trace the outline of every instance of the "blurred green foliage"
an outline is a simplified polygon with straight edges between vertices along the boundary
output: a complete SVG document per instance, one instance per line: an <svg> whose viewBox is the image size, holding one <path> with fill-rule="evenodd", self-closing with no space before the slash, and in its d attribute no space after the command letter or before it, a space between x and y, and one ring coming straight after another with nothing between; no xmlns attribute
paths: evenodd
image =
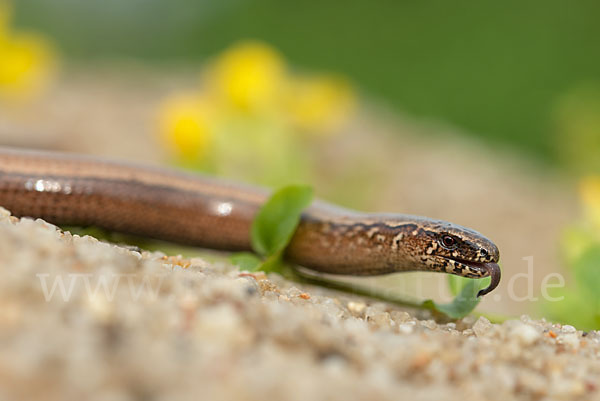
<svg viewBox="0 0 600 401"><path fill-rule="evenodd" d="M573 172L584 175L595 174L600 174L600 82L595 84L589 83L574 88L563 96L557 104L555 116L556 120L556 150L561 162Z"/></svg>
<svg viewBox="0 0 600 401"><path fill-rule="evenodd" d="M193 61L211 56L237 40L248 38L262 39L280 49L291 63L302 68L339 71L351 77L368 92L386 99L398 109L417 116L444 119L494 143L508 143L531 152L548 161L560 160L555 151L555 110L558 99L573 88L587 82L600 82L600 2L589 0L570 2L562 0L496 1L461 0L349 2L329 0L296 2L284 2L273 0L225 0L218 2L183 0L110 0L90 2L75 0L20 0L16 2L17 25L33 27L52 36L68 56L85 60L109 57L140 57L148 59Z"/></svg>
<svg viewBox="0 0 600 401"><path fill-rule="evenodd" d="M600 294L598 290L600 283L600 244L596 243L588 247L579 255L566 263L571 275L571 282L567 287L549 288L547 292L550 297L542 305L543 315L549 319L574 325L580 329L589 330L600 330ZM586 238L585 234L580 233L576 235ZM570 236L574 235L571 231Z"/></svg>
<svg viewBox="0 0 600 401"><path fill-rule="evenodd" d="M545 301L541 305L544 315L551 319L571 324L583 329L600 329L600 266L600 176L591 175L580 180L579 193L583 211L583 218L566 229L561 240L561 251L569 278L567 286L560 285L550 286L544 296Z"/></svg>

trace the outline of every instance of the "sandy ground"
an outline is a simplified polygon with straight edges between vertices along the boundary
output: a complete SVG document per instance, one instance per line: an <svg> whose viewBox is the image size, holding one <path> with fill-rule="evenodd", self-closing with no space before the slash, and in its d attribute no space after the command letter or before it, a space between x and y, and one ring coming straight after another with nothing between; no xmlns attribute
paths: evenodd
<svg viewBox="0 0 600 401"><path fill-rule="evenodd" d="M495 241L501 251L503 279L498 289L481 303L481 310L515 316L525 313L539 316L539 305L543 280L550 273L562 271L559 237L566 226L576 220L578 211L572 183L557 174L511 150L498 147L494 148L468 140L447 126L424 121L418 122L382 111L381 107L367 106L342 134L320 145L315 158L320 167L319 181L314 183L319 197L344 203L347 199L337 196L332 188L338 189L355 176L369 179L347 198L361 198L363 204L348 204L365 210L416 214L443 219L476 229ZM156 139L156 109L168 93L197 87L198 73L174 69L159 71L146 69L132 63L102 68L66 70L53 88L37 102L20 107L0 108L0 144L74 151L155 164L165 163L166 154ZM411 273L370 280L361 278L361 284L375 285L417 298L449 299L445 276L436 274ZM528 270L528 256L534 263Z"/></svg>
<svg viewBox="0 0 600 401"><path fill-rule="evenodd" d="M441 323L431 320L427 312L408 312L391 305L288 282L275 275L247 274L225 263L211 264L201 259L186 259L138 251L64 233L42 221L9 217L9 212L0 209L0 399L89 400L351 400L551 400L600 399L598 385L600 374L600 332L583 333L572 327L533 320L525 316L496 325L483 318Z"/></svg>

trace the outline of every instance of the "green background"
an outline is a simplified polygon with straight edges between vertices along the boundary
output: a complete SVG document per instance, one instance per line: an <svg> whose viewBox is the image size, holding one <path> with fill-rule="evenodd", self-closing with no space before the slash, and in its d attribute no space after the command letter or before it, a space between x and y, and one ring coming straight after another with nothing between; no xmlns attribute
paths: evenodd
<svg viewBox="0 0 600 401"><path fill-rule="evenodd" d="M441 1L333 1L229 0L210 2L183 0L114 0L92 1L70 0L19 0L15 2L17 26L32 28L52 36L66 57L82 60L118 57L139 58L154 62L173 61L199 61L216 53L239 39L250 38L262 39L278 48L296 68L340 72L350 77L364 93L388 101L394 108L410 115L446 121L495 144L509 144L545 161L553 162L557 160L553 137L556 104L562 96L577 86L600 83L600 2L544 0L528 1Z"/></svg>

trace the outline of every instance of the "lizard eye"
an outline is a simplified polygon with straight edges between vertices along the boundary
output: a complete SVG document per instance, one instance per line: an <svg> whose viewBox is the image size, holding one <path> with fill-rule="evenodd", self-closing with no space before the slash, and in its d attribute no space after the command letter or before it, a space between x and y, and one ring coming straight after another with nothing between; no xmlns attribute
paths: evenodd
<svg viewBox="0 0 600 401"><path fill-rule="evenodd" d="M439 241L441 246L447 249L452 249L456 248L457 244L457 242L455 238L449 235L443 235Z"/></svg>

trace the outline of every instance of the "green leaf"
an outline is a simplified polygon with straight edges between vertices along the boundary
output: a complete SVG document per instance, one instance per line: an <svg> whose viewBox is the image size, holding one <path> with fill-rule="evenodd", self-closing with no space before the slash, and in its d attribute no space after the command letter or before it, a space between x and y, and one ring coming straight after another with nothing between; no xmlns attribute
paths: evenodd
<svg viewBox="0 0 600 401"><path fill-rule="evenodd" d="M255 252L264 256L270 256L283 251L291 239L294 232L299 222L302 211L311 203L313 195L313 189L307 186L294 185L285 187L275 192L259 211L253 222L251 230L252 242L252 246Z"/></svg>
<svg viewBox="0 0 600 401"><path fill-rule="evenodd" d="M457 296L467 283L468 282L472 280L470 279L454 275L448 275L447 280L450 292L453 296Z"/></svg>
<svg viewBox="0 0 600 401"><path fill-rule="evenodd" d="M481 298L476 297L479 290L489 285L490 277L479 280L470 279L462 288L460 292L453 300L453 301L447 304L440 304L436 303L432 300L427 300L423 303L423 307L437 311L442 313L453 319L458 319L468 315L468 314L472 312L481 300Z"/></svg>
<svg viewBox="0 0 600 401"><path fill-rule="evenodd" d="M277 254L272 255L265 260L257 269L266 273L270 273L274 272L281 273L285 265L282 258L282 252L275 253Z"/></svg>
<svg viewBox="0 0 600 401"><path fill-rule="evenodd" d="M231 256L230 259L231 263L238 266L242 270L246 270L251 272L258 270L262 262L259 257L254 254L247 252L243 252L241 253L237 253Z"/></svg>

